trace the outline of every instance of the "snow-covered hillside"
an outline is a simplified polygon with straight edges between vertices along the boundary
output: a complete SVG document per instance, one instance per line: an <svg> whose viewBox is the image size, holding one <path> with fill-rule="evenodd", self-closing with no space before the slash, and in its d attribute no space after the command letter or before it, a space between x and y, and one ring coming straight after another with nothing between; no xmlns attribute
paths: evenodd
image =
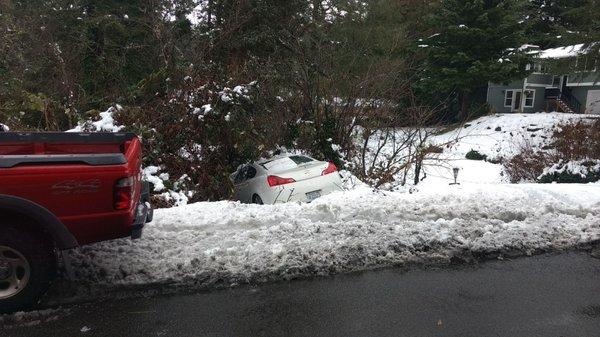
<svg viewBox="0 0 600 337"><path fill-rule="evenodd" d="M519 153L523 147L530 146L536 150L548 144L553 132L561 124L583 120L592 120L600 117L596 115L568 114L564 113L537 113L535 114L499 114L482 117L466 124L461 128L447 132L434 138L433 143L442 144L452 143L451 148L446 148L440 156L441 161L429 162L425 169L427 175L418 188L437 188L441 185L453 181L453 167L460 168L458 181L462 183L483 184L495 184L509 182L502 172L502 165L493 163L503 159L510 158ZM465 159L466 154L472 150L488 157L488 161L478 161Z"/></svg>

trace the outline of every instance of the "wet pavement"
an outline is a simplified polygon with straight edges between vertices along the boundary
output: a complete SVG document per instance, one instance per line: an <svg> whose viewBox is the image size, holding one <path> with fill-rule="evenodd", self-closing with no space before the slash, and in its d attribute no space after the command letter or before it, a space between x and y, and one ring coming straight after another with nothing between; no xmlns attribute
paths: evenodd
<svg viewBox="0 0 600 337"><path fill-rule="evenodd" d="M17 323L5 320L0 336L485 336L600 336L600 261L585 253L565 253L558 255L545 255L448 268L411 270L390 269L319 278L241 287L198 294L183 294L145 298L132 298L71 306L30 317L26 315Z"/></svg>

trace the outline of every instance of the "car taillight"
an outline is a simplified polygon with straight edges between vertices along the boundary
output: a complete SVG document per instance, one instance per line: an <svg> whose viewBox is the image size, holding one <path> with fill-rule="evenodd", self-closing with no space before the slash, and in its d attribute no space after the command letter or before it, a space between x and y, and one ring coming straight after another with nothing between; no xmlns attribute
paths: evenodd
<svg viewBox="0 0 600 337"><path fill-rule="evenodd" d="M129 177L118 180L115 184L114 193L114 208L117 210L125 210L130 209L133 202L133 197L134 177Z"/></svg>
<svg viewBox="0 0 600 337"><path fill-rule="evenodd" d="M326 169L322 171L321 175L326 175L332 173L337 172L337 167L331 162L329 162L327 167Z"/></svg>
<svg viewBox="0 0 600 337"><path fill-rule="evenodd" d="M292 178L284 178L276 176L270 175L268 176L267 177L267 181L270 187L272 187L287 184L293 183L296 181Z"/></svg>

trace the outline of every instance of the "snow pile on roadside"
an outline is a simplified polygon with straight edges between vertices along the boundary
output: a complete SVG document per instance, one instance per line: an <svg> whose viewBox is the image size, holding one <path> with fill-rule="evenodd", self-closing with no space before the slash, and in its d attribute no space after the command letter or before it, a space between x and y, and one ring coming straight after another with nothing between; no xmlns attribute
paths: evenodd
<svg viewBox="0 0 600 337"><path fill-rule="evenodd" d="M423 263L447 264L458 257L500 254L522 255L537 251L568 248L600 239L600 185L496 185L491 191L487 185L466 185L413 194L393 192L383 193L364 188L324 196L310 204L289 203L271 206L248 205L231 202L205 202L156 211L154 223L150 224L140 241L118 240L84 247L69 253L75 273L73 283L91 286L127 286L151 284L177 284L206 288L328 274L387 266Z"/></svg>
<svg viewBox="0 0 600 337"><path fill-rule="evenodd" d="M25 312L19 312L8 315L0 315L0 326L3 328L8 329L16 327L31 326L36 326L40 324L59 320L61 318L70 315L70 311L67 309L46 309L44 310Z"/></svg>

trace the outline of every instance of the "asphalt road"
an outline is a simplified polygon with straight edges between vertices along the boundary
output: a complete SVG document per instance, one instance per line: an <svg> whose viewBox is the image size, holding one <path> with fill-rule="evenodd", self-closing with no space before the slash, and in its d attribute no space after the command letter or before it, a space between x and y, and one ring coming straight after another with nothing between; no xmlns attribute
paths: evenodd
<svg viewBox="0 0 600 337"><path fill-rule="evenodd" d="M0 336L367 336L600 336L600 261L583 252L522 258L512 261L493 261L474 266L465 266L446 269L411 270L390 269L329 277L235 288L207 293L170 295L151 298L133 298L72 306L33 318L27 316L18 323L4 323Z"/></svg>

